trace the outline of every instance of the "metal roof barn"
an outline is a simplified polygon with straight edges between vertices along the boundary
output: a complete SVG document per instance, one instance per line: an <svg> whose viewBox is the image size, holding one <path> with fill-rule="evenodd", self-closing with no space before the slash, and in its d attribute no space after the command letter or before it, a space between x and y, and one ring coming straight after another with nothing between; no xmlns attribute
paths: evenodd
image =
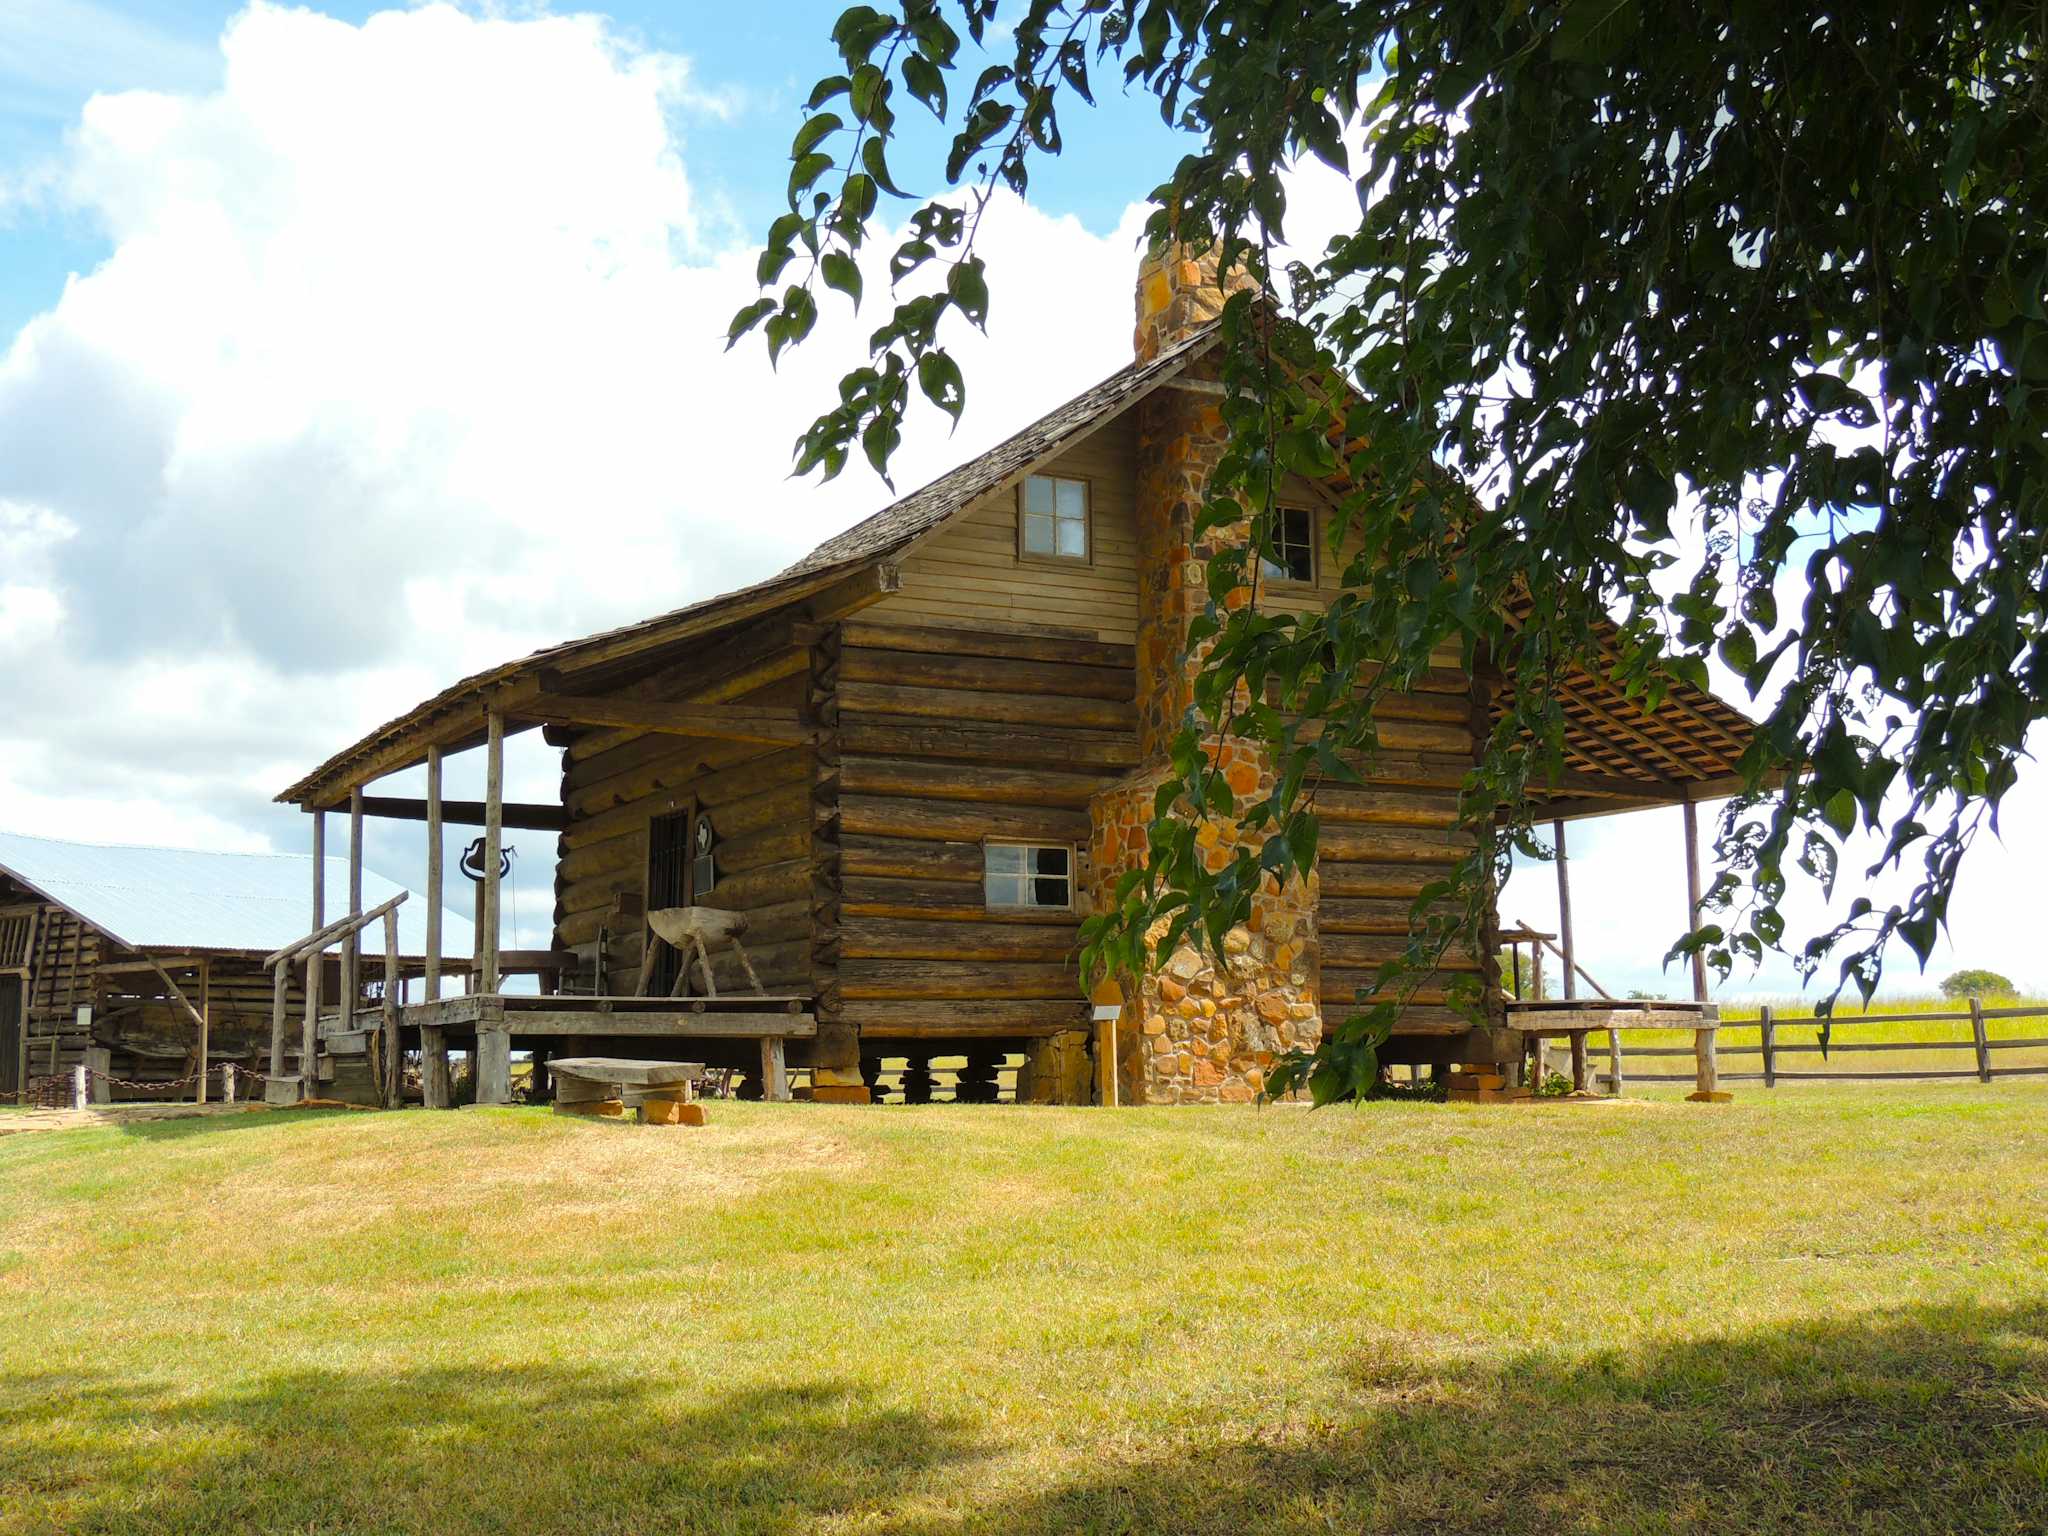
<svg viewBox="0 0 2048 1536"><path fill-rule="evenodd" d="M0 831L0 870L71 910L127 948L186 953L268 954L304 937L311 927L311 857L297 854L253 854L71 842ZM415 957L425 955L426 910L416 898L398 908L400 952ZM336 915L348 911L348 864L344 856L324 859L325 911ZM367 868L363 873L363 907L373 908L405 888ZM443 934L468 935L471 918L444 909Z"/></svg>

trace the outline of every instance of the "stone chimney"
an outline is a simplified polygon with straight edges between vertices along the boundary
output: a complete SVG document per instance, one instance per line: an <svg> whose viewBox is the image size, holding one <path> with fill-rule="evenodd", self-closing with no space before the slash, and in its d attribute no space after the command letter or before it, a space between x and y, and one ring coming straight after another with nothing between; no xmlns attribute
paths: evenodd
<svg viewBox="0 0 2048 1536"><path fill-rule="evenodd" d="M1219 247L1213 245L1198 255L1191 246L1176 242L1148 252L1140 263L1136 288L1135 358L1142 364L1220 316L1229 293L1258 286L1246 273L1234 273L1227 286L1219 281Z"/></svg>
<svg viewBox="0 0 2048 1536"><path fill-rule="evenodd" d="M1176 383L1154 391L1136 407L1138 448L1135 506L1139 606L1135 684L1141 766L1091 799L1090 897L1096 911L1110 901L1119 875L1145 862L1148 828L1172 740L1185 724L1201 659L1189 646L1190 624L1207 608L1206 558L1248 536L1243 523L1194 534L1194 525L1228 438L1214 393ZM1251 922L1227 934L1221 959L1182 946L1165 966L1124 979L1117 1065L1122 1097L1129 1102L1248 1101L1263 1087L1266 1070L1290 1048L1311 1048L1321 1035L1316 879L1280 886L1268 877L1254 899ZM1229 290L1252 286L1244 277L1220 286L1214 249L1198 257L1178 244L1144 257L1137 281L1136 357L1146 362L1220 315ZM1270 791L1274 773L1262 750L1247 742L1211 739L1203 744L1242 805ZM1241 839L1234 819L1203 817L1196 838L1212 869L1221 867ZM1206 358L1192 368L1194 378L1215 377Z"/></svg>

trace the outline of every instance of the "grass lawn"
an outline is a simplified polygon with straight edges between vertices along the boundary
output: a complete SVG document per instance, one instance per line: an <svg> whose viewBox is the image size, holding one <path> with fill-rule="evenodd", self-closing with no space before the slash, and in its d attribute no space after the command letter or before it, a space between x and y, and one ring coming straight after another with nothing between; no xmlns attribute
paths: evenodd
<svg viewBox="0 0 2048 1536"><path fill-rule="evenodd" d="M531 1111L271 1113L0 1137L0 1532L1073 1532L1580 1531L2037 1532L2048 1529L2048 1083L1782 1088L1711 1108L1663 1098L1590 1106L1128 1111L719 1105L701 1132L583 1123Z"/></svg>

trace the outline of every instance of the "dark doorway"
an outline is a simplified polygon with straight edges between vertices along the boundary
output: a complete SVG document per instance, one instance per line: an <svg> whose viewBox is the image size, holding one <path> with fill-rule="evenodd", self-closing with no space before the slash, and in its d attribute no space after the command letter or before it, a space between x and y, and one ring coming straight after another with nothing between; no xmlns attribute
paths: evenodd
<svg viewBox="0 0 2048 1536"><path fill-rule="evenodd" d="M648 866L646 905L648 911L689 905L692 851L690 834L691 812L686 809L652 818L649 825ZM650 994L664 997L672 991L679 972L680 961L674 950L665 944L657 946L656 964L649 983ZM645 942L653 943L651 936L644 936Z"/></svg>
<svg viewBox="0 0 2048 1536"><path fill-rule="evenodd" d="M0 1097L15 1097L23 1087L20 1075L23 1056L22 1017L23 981L18 975L0 976Z"/></svg>

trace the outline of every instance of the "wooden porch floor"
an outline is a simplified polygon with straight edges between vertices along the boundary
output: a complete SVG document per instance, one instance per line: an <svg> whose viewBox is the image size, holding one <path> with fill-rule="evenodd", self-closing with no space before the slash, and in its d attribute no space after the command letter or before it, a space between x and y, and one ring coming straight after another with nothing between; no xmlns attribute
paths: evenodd
<svg viewBox="0 0 2048 1536"><path fill-rule="evenodd" d="M459 1031L502 1030L513 1036L639 1036L693 1038L812 1038L818 1029L809 997L793 995L737 995L715 998L506 994L473 994L404 1006L400 1022L408 1028L426 1026Z"/></svg>

